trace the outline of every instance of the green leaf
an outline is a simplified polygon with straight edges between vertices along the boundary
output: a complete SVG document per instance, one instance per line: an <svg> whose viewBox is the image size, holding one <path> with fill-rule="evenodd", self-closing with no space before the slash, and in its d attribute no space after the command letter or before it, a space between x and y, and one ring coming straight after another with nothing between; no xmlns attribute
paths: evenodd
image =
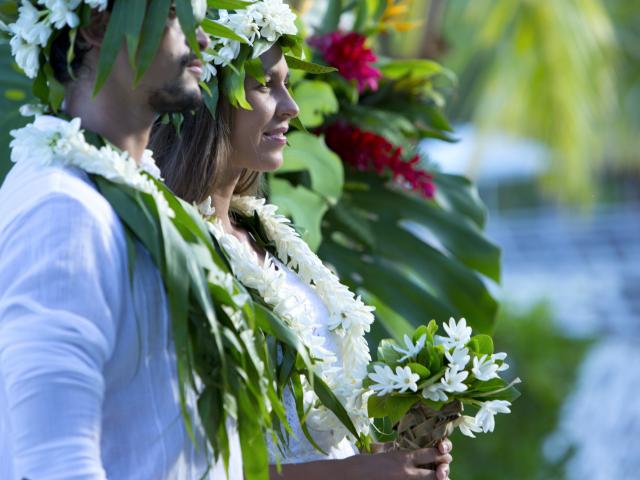
<svg viewBox="0 0 640 480"><path fill-rule="evenodd" d="M299 373L291 378L291 388L295 401L296 410L303 433L311 445L322 454L326 456L329 455L320 447L319 447L315 440L309 432L306 420L306 413L304 409L304 394Z"/></svg>
<svg viewBox="0 0 640 480"><path fill-rule="evenodd" d="M126 18L125 35L127 46L129 62L132 67L135 68L136 58L142 28L146 11L146 2L137 1L135 2L129 2L129 12Z"/></svg>
<svg viewBox="0 0 640 480"><path fill-rule="evenodd" d="M394 340L390 339L385 339L380 342L378 346L377 353L377 360L387 365L392 368L400 364L400 359L403 355L403 354L395 350L394 346L397 346L397 344Z"/></svg>
<svg viewBox="0 0 640 480"><path fill-rule="evenodd" d="M193 8L190 0L173 0L173 2L179 22L188 44L191 50L199 56L200 56L200 49L196 34L196 29L197 27L193 12Z"/></svg>
<svg viewBox="0 0 640 480"><path fill-rule="evenodd" d="M227 38L239 42L243 44L247 44L248 40L244 37L239 35L232 29L226 26L222 25L216 21L208 18L205 18L202 24L203 31L209 35L218 38Z"/></svg>
<svg viewBox="0 0 640 480"><path fill-rule="evenodd" d="M492 355L494 350L493 342L492 338L488 335L483 334L479 334L472 337L468 345L471 351L475 352L478 356L487 355Z"/></svg>
<svg viewBox="0 0 640 480"><path fill-rule="evenodd" d="M336 415L336 416L354 437L358 438L359 436L358 432L350 418L345 408L333 392L321 378L310 371L306 373L308 380L313 386L314 391L322 404Z"/></svg>
<svg viewBox="0 0 640 480"><path fill-rule="evenodd" d="M438 63L431 60L423 59L400 59L377 63L378 67L385 77L392 79L408 76L425 77L429 77L446 72L446 69Z"/></svg>
<svg viewBox="0 0 640 480"><path fill-rule="evenodd" d="M253 58L245 61L245 67L246 73L256 80L262 85L266 85L266 78L264 68L262 61L258 58Z"/></svg>
<svg viewBox="0 0 640 480"><path fill-rule="evenodd" d="M340 19L343 9L343 4L342 0L329 0L327 8L318 33L327 33L335 31L338 29Z"/></svg>
<svg viewBox="0 0 640 480"><path fill-rule="evenodd" d="M315 74L324 74L332 72L338 71L336 68L329 66L322 65L302 60L292 56L288 55L284 55L288 66L291 69L295 69L304 71L308 73Z"/></svg>
<svg viewBox="0 0 640 480"><path fill-rule="evenodd" d="M334 205L341 196L344 177L344 172L342 163L337 155L328 148L321 137L301 132L293 132L287 136L288 144L284 151L284 162L278 173L283 173L299 171L308 171L311 178L311 188L327 202Z"/></svg>
<svg viewBox="0 0 640 480"><path fill-rule="evenodd" d="M407 366L410 367L411 371L419 375L421 379L425 379L429 377L431 373L429 369L425 367L425 366L418 363L414 363L412 362L413 363L408 363Z"/></svg>
<svg viewBox="0 0 640 480"><path fill-rule="evenodd" d="M396 396L388 395L381 397L375 395L369 396L368 405L368 415L373 418L379 418L388 417L392 424L396 424L411 408L414 405L419 402L419 398L415 395L407 396Z"/></svg>
<svg viewBox="0 0 640 480"><path fill-rule="evenodd" d="M137 57L137 67L135 81L137 83L149 67L154 59L162 38L166 25L166 21L168 17L171 4L171 0L149 0L142 28ZM118 0L122 3L129 3L122 0Z"/></svg>
<svg viewBox="0 0 640 480"><path fill-rule="evenodd" d="M207 4L209 8L221 9L230 10L241 10L254 3L250 1L236 0L208 0Z"/></svg>
<svg viewBox="0 0 640 480"><path fill-rule="evenodd" d="M130 2L123 0L115 0L103 41L100 50L96 78L93 93L94 97L99 92L110 73L118 53L122 46L127 32ZM162 27L165 26L163 21Z"/></svg>
<svg viewBox="0 0 640 480"><path fill-rule="evenodd" d="M338 103L333 90L330 85L325 82L307 80L301 82L294 87L293 92L293 96L300 109L299 118L304 125L309 128L320 126L327 115L337 112L339 107Z"/></svg>
<svg viewBox="0 0 640 480"><path fill-rule="evenodd" d="M301 236L307 243L312 250L318 247L322 239L321 235L320 224L322 218L328 207L326 201L321 197L312 191L300 186L293 187L288 181L275 177L270 178L270 198L273 203L279 206L280 213L292 217L296 226L302 230Z"/></svg>

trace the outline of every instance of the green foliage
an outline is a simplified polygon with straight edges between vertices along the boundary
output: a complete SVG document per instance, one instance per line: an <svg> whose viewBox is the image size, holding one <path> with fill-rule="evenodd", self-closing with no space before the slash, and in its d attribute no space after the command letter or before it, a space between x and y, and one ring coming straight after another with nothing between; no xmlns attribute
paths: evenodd
<svg viewBox="0 0 640 480"><path fill-rule="evenodd" d="M566 337L558 331L552 320L552 314L544 304L539 304L528 312L517 313L507 306L499 317L494 337L498 350L508 352L510 368L503 375L508 379L520 377L525 381L517 387L523 394L512 407L512 413L499 424L493 433L483 435L481 440L468 438L457 432L452 436L454 461L451 470L453 478L477 480L564 480L562 474L554 467L548 464L542 454L542 446L546 437L553 432L557 424L560 406L572 387L575 380L576 370L586 351L590 342Z"/></svg>
<svg viewBox="0 0 640 480"><path fill-rule="evenodd" d="M0 184L11 167L9 145L11 138L9 134L11 130L22 127L28 122L27 118L21 116L18 111L19 106L31 99L31 81L23 75L15 68L8 43L0 43L0 110L4 113L0 119Z"/></svg>
<svg viewBox="0 0 640 480"><path fill-rule="evenodd" d="M602 0L569 0L557 2L528 1L524 2L484 0L475 1L453 0L448 2L444 32L451 44L444 62L461 76L460 101L454 105L453 114L457 120L472 120L482 132L498 130L538 140L550 148L549 169L544 182L554 196L565 201L588 203L594 199L594 175L603 164L608 126L615 117L616 106L615 56L616 42L612 21L605 9L606 2Z"/></svg>

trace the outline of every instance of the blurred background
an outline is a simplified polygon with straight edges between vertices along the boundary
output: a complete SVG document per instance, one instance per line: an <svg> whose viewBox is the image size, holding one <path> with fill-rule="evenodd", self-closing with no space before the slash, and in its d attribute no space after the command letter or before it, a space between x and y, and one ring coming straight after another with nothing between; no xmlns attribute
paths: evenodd
<svg viewBox="0 0 640 480"><path fill-rule="evenodd" d="M523 384L511 418L502 422L492 435L477 441L457 438L455 479L640 479L640 405L636 400L640 387L640 189L640 2L617 0L429 0L411 2L412 17L426 17L424 27L390 37L387 48L396 55L422 55L437 60L457 74L458 82L448 96L446 109L459 143L423 142L422 147L441 170L465 174L474 179L490 212L486 235L502 248L501 308L496 327L496 343L515 358Z"/></svg>
<svg viewBox="0 0 640 480"><path fill-rule="evenodd" d="M501 249L501 274L483 273L501 282L482 280L499 307L486 314L495 318L495 347L510 354L510 376L523 378L522 395L513 406L511 415L498 418L495 432L471 439L455 434L452 477L461 480L595 480L640 478L640 348L640 44L640 2L625 0L387 0L385 14L394 25L371 40L378 57L432 59L452 73L436 78L429 100L442 111L453 131L418 142L422 165L431 171L470 177L488 211L484 235ZM0 129L0 180L9 167L8 154L9 129L23 122L16 108L31 96L11 60L6 45L0 45L0 79L2 86ZM349 14L350 4L379 3L368 0L351 2L290 0L303 15L310 32L319 27L328 10L341 5L346 13L337 15L341 29L350 30L358 19ZM289 186L276 178L270 189L286 208L286 198L294 198ZM331 258L327 240L319 252Z"/></svg>

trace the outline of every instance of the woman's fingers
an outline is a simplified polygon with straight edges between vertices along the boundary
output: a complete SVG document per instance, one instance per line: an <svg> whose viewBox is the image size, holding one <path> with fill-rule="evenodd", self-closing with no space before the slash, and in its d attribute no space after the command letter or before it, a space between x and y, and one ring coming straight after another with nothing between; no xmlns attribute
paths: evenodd
<svg viewBox="0 0 640 480"><path fill-rule="evenodd" d="M438 443L438 449L442 454L446 454L452 451L453 446L451 441L447 438L444 438L443 440Z"/></svg>
<svg viewBox="0 0 640 480"><path fill-rule="evenodd" d="M442 463L444 464L439 464L436 470L436 479L439 480L448 480L449 476L450 468L448 463Z"/></svg>
<svg viewBox="0 0 640 480"><path fill-rule="evenodd" d="M441 454L437 449L431 448L422 448L414 451L411 458L412 461L415 466L419 466L432 464L451 463L452 459L451 455L447 454Z"/></svg>

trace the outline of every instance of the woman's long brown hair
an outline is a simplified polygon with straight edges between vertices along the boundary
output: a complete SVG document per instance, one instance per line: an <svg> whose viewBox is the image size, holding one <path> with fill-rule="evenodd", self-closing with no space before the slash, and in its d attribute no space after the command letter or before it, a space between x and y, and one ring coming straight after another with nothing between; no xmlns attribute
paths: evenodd
<svg viewBox="0 0 640 480"><path fill-rule="evenodd" d="M232 107L226 99L222 98L218 103L217 116L214 118L204 104L193 113L184 114L184 119L179 133L174 125L157 122L152 131L149 146L167 184L178 196L191 203L200 203L213 194L224 178L231 152ZM261 175L257 172L244 171L235 188L234 194L258 194Z"/></svg>

